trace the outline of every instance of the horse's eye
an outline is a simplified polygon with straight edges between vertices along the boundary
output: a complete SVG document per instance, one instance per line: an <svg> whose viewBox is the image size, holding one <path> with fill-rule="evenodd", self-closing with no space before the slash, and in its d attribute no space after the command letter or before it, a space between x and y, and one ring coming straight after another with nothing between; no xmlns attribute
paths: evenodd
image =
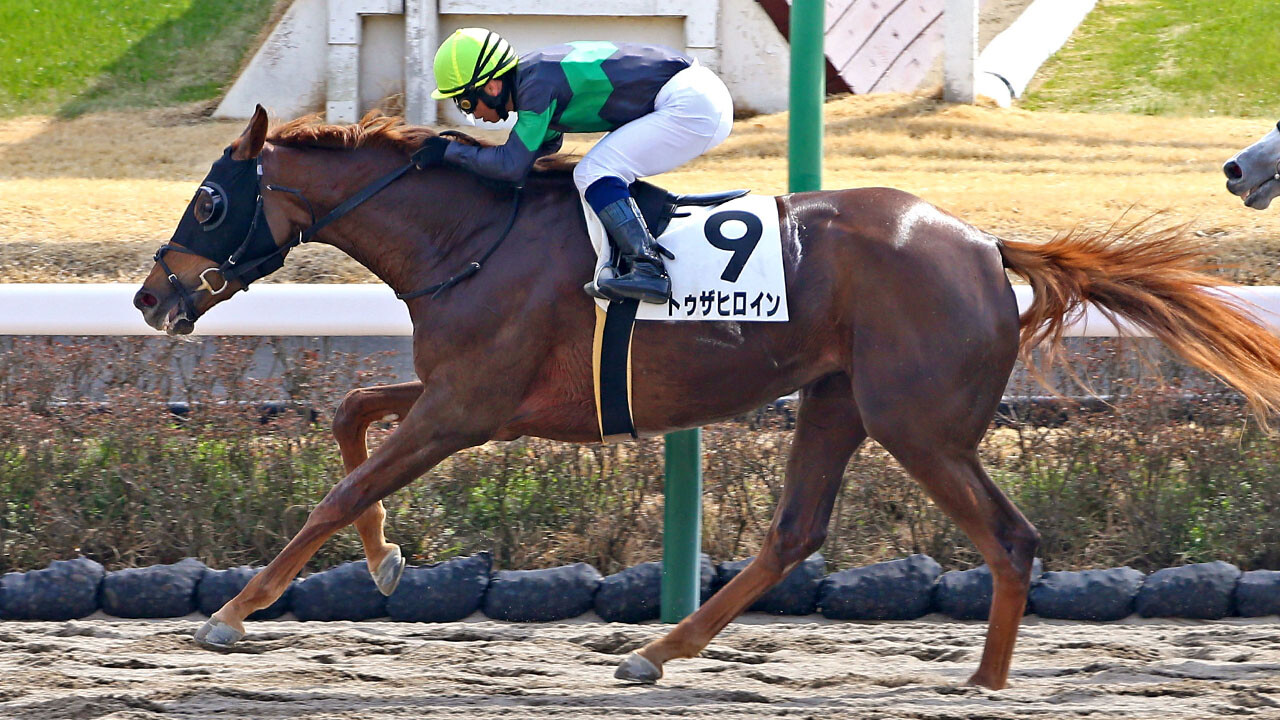
<svg viewBox="0 0 1280 720"><path fill-rule="evenodd" d="M203 185L197 192L193 206L194 218L202 225L210 225L220 220L225 209L225 202L220 192Z"/></svg>

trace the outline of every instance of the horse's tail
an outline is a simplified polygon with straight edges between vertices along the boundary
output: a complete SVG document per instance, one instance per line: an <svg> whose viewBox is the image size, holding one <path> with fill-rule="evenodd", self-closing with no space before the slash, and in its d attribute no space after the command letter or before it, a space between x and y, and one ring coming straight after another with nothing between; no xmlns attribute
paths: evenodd
<svg viewBox="0 0 1280 720"><path fill-rule="evenodd" d="M1265 428L1269 417L1280 408L1280 342L1246 310L1213 287L1231 284L1205 272L1214 266L1186 235L1186 226L1149 230L1145 221L1126 227L1113 226L1102 232L1073 231L1043 244L1001 240L1000 249L1005 267L1027 280L1034 290L1034 302L1020 317L1019 352L1024 362L1035 368L1030 352L1043 343L1045 365L1059 359L1064 327L1083 313L1086 301L1094 304L1115 324L1120 317L1150 332L1187 362L1216 376L1242 392Z"/></svg>

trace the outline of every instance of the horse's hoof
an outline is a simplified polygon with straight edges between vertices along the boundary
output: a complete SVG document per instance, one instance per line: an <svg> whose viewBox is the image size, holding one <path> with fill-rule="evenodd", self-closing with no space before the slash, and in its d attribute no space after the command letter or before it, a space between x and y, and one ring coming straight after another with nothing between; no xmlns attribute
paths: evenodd
<svg viewBox="0 0 1280 720"><path fill-rule="evenodd" d="M645 684L655 684L662 676L662 670L645 658L637 653L631 653L616 669L614 677L621 680Z"/></svg>
<svg viewBox="0 0 1280 720"><path fill-rule="evenodd" d="M381 562L376 572L372 574L374 580L380 592L385 596L391 596L399 584L407 564L403 557L399 546L393 545L393 549Z"/></svg>
<svg viewBox="0 0 1280 720"><path fill-rule="evenodd" d="M229 625L215 618L210 618L195 634L194 639L200 644L215 648L228 648L243 638L245 634L236 630Z"/></svg>

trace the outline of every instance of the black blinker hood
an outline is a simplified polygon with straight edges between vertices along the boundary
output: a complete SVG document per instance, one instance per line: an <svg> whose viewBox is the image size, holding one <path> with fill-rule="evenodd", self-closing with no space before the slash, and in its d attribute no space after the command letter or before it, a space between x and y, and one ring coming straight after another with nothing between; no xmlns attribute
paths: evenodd
<svg viewBox="0 0 1280 720"><path fill-rule="evenodd" d="M214 162L202 185L216 186L225 192L225 215L217 222L204 227L195 219L194 208L195 198L189 203L170 241L199 256L218 264L225 280L239 280L245 285L280 268L284 261L284 253L279 251L262 211L257 159L238 160L232 159L232 150L229 146L220 158ZM237 264L245 265L243 274L237 272ZM253 264L253 260L261 258L263 262Z"/></svg>

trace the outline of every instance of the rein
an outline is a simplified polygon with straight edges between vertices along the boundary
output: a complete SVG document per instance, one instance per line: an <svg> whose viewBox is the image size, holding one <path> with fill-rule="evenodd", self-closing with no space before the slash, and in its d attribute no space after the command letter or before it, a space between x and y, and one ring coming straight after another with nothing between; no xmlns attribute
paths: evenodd
<svg viewBox="0 0 1280 720"><path fill-rule="evenodd" d="M204 257L193 250L177 245L167 244L158 249L154 259L166 273L168 281L178 294L182 315L192 322L199 318L193 297L196 292L206 290L212 295L217 295L226 290L231 281L243 278L265 263L280 258L292 248L312 240L319 231L352 211L417 166L415 161L411 161L374 180L318 220L314 208L301 190L272 184L263 186L267 190L294 194L307 206L312 222L308 227L298 232L297 236L278 246L271 252L242 263L243 256L253 243L260 222L264 222L262 192L258 193L253 217L244 239L236 250L218 268L207 268L199 274L200 284L193 291L184 286L164 260L165 252L175 251ZM441 282L419 290L395 294L396 299L405 300L426 296L434 298L479 272L483 265L505 240L514 226L518 213L522 186L515 184L509 219L501 234L479 259L473 261L461 272ZM214 289L206 275L216 270L222 279L222 286ZM260 183L263 173L261 157L256 162L256 172ZM249 290L247 281L243 290ZM267 271L272 273L278 266Z"/></svg>
<svg viewBox="0 0 1280 720"><path fill-rule="evenodd" d="M407 300L427 295L433 299L446 290L458 284L479 272L482 268L483 264L498 248L509 234L516 220L520 202L521 188L517 186L514 190L511 211L507 224L497 239L478 260L473 261L460 273L446 280L422 289L405 293L395 293L396 299Z"/></svg>

